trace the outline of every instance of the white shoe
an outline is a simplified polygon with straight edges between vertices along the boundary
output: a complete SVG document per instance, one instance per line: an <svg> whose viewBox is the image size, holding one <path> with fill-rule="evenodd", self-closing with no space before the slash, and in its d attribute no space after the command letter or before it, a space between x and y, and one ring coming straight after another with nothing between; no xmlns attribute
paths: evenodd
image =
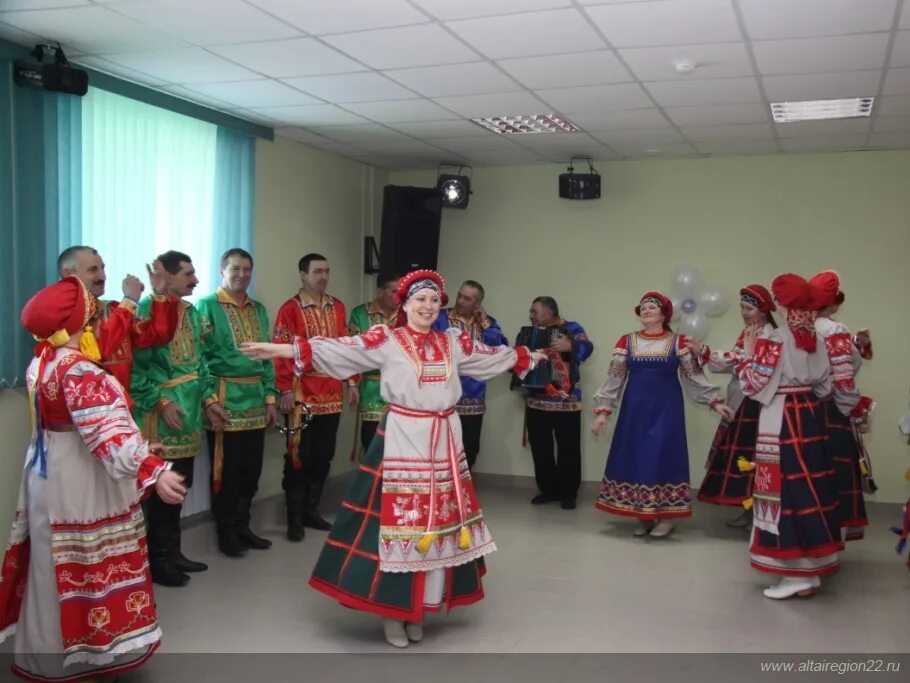
<svg viewBox="0 0 910 683"><path fill-rule="evenodd" d="M405 629L407 637L411 642L420 642L424 636L422 624L419 623L405 622Z"/></svg>
<svg viewBox="0 0 910 683"><path fill-rule="evenodd" d="M638 520L638 526L633 532L633 536L638 537L643 537L648 535L654 527L654 522L650 521Z"/></svg>
<svg viewBox="0 0 910 683"><path fill-rule="evenodd" d="M752 525L753 513L751 509L749 510L744 510L735 518L726 522L726 526L733 528L747 528Z"/></svg>
<svg viewBox="0 0 910 683"><path fill-rule="evenodd" d="M650 532L650 536L659 538L667 536L675 529L675 525L667 519L660 519Z"/></svg>
<svg viewBox="0 0 910 683"><path fill-rule="evenodd" d="M805 577L790 577L784 576L777 584L766 589L763 592L764 596L772 599L781 600L795 596L800 597L809 597L814 593L814 589L818 588L821 583L819 577L815 576Z"/></svg>
<svg viewBox="0 0 910 683"><path fill-rule="evenodd" d="M383 619L383 625L386 642L394 646L400 648L404 648L408 646L409 642L408 636L405 629L405 624L403 621L391 619Z"/></svg>

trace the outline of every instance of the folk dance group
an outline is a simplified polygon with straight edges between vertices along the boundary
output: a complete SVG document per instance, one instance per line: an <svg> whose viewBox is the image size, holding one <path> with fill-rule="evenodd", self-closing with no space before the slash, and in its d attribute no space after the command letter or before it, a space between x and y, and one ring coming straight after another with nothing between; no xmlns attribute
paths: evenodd
<svg viewBox="0 0 910 683"><path fill-rule="evenodd" d="M179 587L207 566L184 557L180 545L180 505L192 480L192 460L207 429L218 546L229 557L272 545L250 529L250 507L261 471L264 432L284 411L290 427L283 480L289 541L302 541L305 527L330 530L309 584L344 605L381 616L386 640L398 648L421 640L424 613L473 603L483 598L484 557L496 549L471 480L484 410L484 380L512 370L525 394L525 421L540 492L531 502L574 508L580 479L580 365L594 350L581 325L562 319L552 297L535 298L520 340L546 341L510 347L495 320L484 311L482 285L465 281L451 309L440 275L424 270L378 280L377 297L346 316L343 303L326 293L330 270L326 257L311 253L299 261L302 290L282 306L270 331L266 309L246 295L254 265L251 254L235 248L221 258L222 287L195 305L184 300L198 284L189 255L167 251L149 270L153 295L139 302L143 285L128 276L121 303L102 303L105 267L95 249L75 246L60 255L60 280L37 293L22 310L22 325L39 341L27 375L34 423L10 541L0 574L0 640L16 632L14 672L27 680L79 680L126 671L141 664L161 642L151 583ZM635 308L643 327L618 339L606 381L595 395L595 435L622 402L596 507L639 520L635 535L667 536L676 518L692 515L682 392L722 415L700 499L752 510L752 566L781 578L764 593L773 599L808 594L837 567L837 552L867 524L862 495L865 468L861 435L873 402L859 393L854 380L861 357L871 357L871 344L830 317L843 299L836 273L825 272L808 281L791 274L740 290L745 329L730 352L715 352L670 329L672 303L659 292L646 292ZM317 510L332 459L345 382L349 402L359 404L363 451L353 485L332 525ZM704 367L734 373L726 400L704 375ZM550 366L544 385L527 378ZM303 430L301 403L313 416Z"/></svg>

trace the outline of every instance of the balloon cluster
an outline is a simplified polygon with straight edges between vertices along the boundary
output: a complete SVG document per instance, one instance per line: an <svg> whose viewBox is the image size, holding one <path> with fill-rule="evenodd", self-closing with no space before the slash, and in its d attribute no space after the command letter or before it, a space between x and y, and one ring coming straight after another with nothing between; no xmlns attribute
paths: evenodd
<svg viewBox="0 0 910 683"><path fill-rule="evenodd" d="M673 305L673 321L679 321L679 332L703 341L711 330L708 316L719 316L725 312L730 302L729 297L725 291L719 287L704 285L699 271L691 266L678 266L672 276L670 297Z"/></svg>

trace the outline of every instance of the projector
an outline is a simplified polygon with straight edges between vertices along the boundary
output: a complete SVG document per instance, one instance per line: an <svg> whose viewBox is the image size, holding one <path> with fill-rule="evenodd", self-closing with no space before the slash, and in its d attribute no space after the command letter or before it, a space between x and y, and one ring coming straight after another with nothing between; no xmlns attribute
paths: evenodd
<svg viewBox="0 0 910 683"><path fill-rule="evenodd" d="M84 96L87 92L88 84L88 73L70 66L61 48L53 46L46 46L38 45L31 54L38 61L22 60L15 60L13 67L14 81L17 85L34 89ZM47 63L43 62L45 50L53 51L55 55L55 63Z"/></svg>
<svg viewBox="0 0 910 683"><path fill-rule="evenodd" d="M570 172L559 175L559 197L563 198L579 200L598 199L601 197L601 177L597 172L589 173L575 173L571 171Z"/></svg>

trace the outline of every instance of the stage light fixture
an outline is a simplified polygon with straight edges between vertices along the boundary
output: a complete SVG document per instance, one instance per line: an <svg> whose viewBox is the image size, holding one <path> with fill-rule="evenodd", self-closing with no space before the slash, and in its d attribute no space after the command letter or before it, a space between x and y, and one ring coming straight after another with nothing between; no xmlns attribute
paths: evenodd
<svg viewBox="0 0 910 683"><path fill-rule="evenodd" d="M465 209L469 202L471 191L470 177L463 174L464 169L472 170L469 165L439 164L436 186L442 196L442 206L452 208ZM456 173L442 173L445 167L457 168Z"/></svg>

